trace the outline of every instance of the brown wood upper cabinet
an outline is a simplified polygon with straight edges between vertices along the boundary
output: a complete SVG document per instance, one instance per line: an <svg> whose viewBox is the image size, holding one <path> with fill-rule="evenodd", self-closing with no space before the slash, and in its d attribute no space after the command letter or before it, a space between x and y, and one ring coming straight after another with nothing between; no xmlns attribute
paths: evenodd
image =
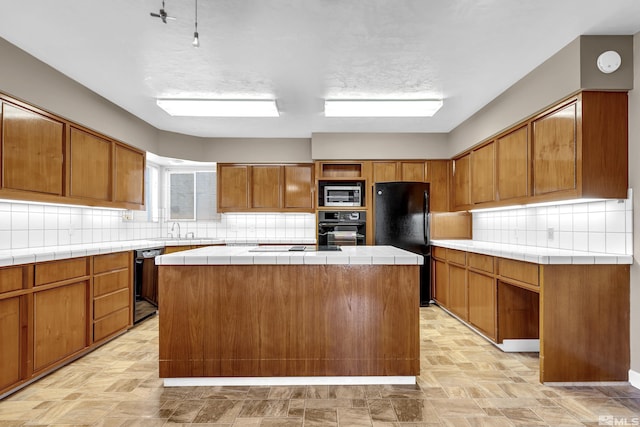
<svg viewBox="0 0 640 427"><path fill-rule="evenodd" d="M114 150L115 165L114 169L115 193L115 202L120 202L141 207L144 205L144 186L145 156L144 152L119 143L114 143Z"/></svg>
<svg viewBox="0 0 640 427"><path fill-rule="evenodd" d="M496 160L498 197L501 201L525 197L530 195L529 188L529 170L530 172L529 163L528 126L526 125L513 130L496 139Z"/></svg>
<svg viewBox="0 0 640 427"><path fill-rule="evenodd" d="M313 164L273 165L261 164L230 164L218 163L217 168L218 177L217 184L218 212L245 212L249 211L260 212L313 212L314 206L313 187Z"/></svg>
<svg viewBox="0 0 640 427"><path fill-rule="evenodd" d="M65 125L49 116L20 106L2 102L2 152L3 174L2 184L5 189L35 192L48 195L63 195L65 187L65 173L64 169L65 147Z"/></svg>
<svg viewBox="0 0 640 427"><path fill-rule="evenodd" d="M531 203L579 198L627 198L628 140L628 115L627 92L596 92L586 91L565 100L530 119L519 123L500 135L482 143L454 158L453 185L453 210L464 210L480 205L484 207ZM494 186L497 175L497 192Z"/></svg>
<svg viewBox="0 0 640 427"><path fill-rule="evenodd" d="M430 212L448 212L450 209L450 177L451 160L427 160L427 180L430 184Z"/></svg>
<svg viewBox="0 0 640 427"><path fill-rule="evenodd" d="M415 182L423 182L427 181L427 169L425 161L372 161L373 181L374 182L410 181Z"/></svg>
<svg viewBox="0 0 640 427"><path fill-rule="evenodd" d="M249 209L249 174L250 166L246 165L224 164L219 163L217 166L217 203L219 212L225 212L244 211Z"/></svg>
<svg viewBox="0 0 640 427"><path fill-rule="evenodd" d="M70 156L71 160L70 185L70 193L71 197L88 198L104 201L111 201L112 169L112 142L71 126L70 133Z"/></svg>
<svg viewBox="0 0 640 427"><path fill-rule="evenodd" d="M284 171L284 209L293 209L310 210L314 208L314 193L313 176L314 168L312 164L302 165L286 165L283 167Z"/></svg>
<svg viewBox="0 0 640 427"><path fill-rule="evenodd" d="M471 205L470 182L470 153L467 153L453 160L453 208L456 210L462 210L466 209Z"/></svg>
<svg viewBox="0 0 640 427"><path fill-rule="evenodd" d="M279 209L282 204L281 196L282 196L282 175L281 167L276 165L255 165L250 168L251 174L250 184L251 186L251 207L259 209Z"/></svg>
<svg viewBox="0 0 640 427"><path fill-rule="evenodd" d="M470 164L470 168L471 176L470 180L471 184L471 202L474 203L490 202L495 200L495 144L493 141L471 151Z"/></svg>
<svg viewBox="0 0 640 427"><path fill-rule="evenodd" d="M628 137L628 115L627 94L619 92L584 92L535 118L532 123L532 155L533 195L556 199L574 197L626 198L627 193Z"/></svg>
<svg viewBox="0 0 640 427"><path fill-rule="evenodd" d="M4 95L0 93L0 196L7 198L41 202L64 203L134 209L144 209L144 192L145 152L85 128L80 125Z"/></svg>

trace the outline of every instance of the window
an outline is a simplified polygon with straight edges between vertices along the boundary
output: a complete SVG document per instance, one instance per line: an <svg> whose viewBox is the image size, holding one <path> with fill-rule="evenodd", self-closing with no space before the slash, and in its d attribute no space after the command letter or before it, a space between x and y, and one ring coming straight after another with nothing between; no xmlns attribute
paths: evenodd
<svg viewBox="0 0 640 427"><path fill-rule="evenodd" d="M198 220L203 221L218 219L216 204L216 176L215 171L190 171L172 170L168 172L168 220L172 221L185 220Z"/></svg>

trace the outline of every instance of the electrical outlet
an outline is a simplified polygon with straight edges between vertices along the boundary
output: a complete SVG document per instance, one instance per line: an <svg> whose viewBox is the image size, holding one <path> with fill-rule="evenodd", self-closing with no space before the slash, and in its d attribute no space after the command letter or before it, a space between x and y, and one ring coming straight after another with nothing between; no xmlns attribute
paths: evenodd
<svg viewBox="0 0 640 427"><path fill-rule="evenodd" d="M551 227L547 229L547 234L548 240L554 240L555 236L555 229L552 227Z"/></svg>

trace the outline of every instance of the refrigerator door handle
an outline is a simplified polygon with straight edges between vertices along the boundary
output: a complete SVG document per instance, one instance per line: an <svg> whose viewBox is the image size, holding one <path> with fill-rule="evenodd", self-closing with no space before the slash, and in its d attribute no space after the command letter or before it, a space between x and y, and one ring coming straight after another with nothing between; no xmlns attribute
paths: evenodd
<svg viewBox="0 0 640 427"><path fill-rule="evenodd" d="M429 213L429 194L425 190L424 195L424 207L423 211L424 229L424 244L428 246L430 243L429 239L430 234Z"/></svg>

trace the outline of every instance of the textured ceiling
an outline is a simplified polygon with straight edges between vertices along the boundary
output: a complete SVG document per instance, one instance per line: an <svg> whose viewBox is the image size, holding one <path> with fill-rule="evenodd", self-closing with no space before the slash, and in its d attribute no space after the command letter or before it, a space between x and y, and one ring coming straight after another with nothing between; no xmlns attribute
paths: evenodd
<svg viewBox="0 0 640 427"><path fill-rule="evenodd" d="M178 18L165 24L148 14L159 10L162 0L19 0L0 0L0 36L137 116L160 129L207 137L309 137L312 132L448 132L580 34L634 34L640 30L640 0L539 0L533 1L485 0L199 0L198 20L201 48L191 47L194 22L194 0L165 0L167 13ZM170 117L154 104L157 97L276 98L281 114L279 118L228 119ZM322 117L324 98L444 98L444 107L432 118L339 119Z"/></svg>

